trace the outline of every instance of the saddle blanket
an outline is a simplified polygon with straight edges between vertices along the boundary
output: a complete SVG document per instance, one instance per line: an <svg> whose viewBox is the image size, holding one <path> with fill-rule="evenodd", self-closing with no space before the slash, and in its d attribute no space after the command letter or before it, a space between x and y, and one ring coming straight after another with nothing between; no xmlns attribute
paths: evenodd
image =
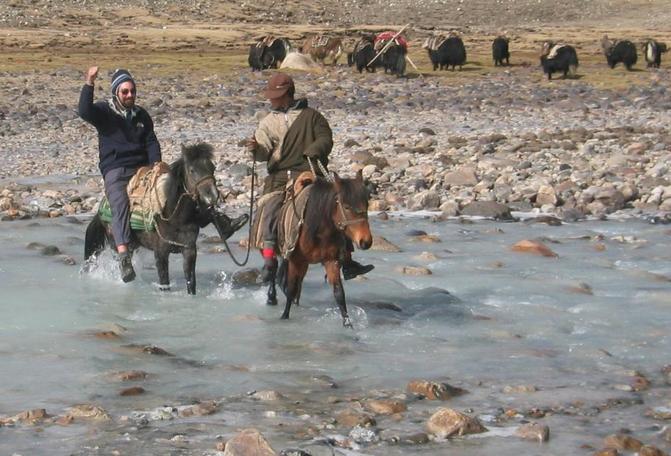
<svg viewBox="0 0 671 456"><path fill-rule="evenodd" d="M127 188L130 203L131 215L131 229L141 231L155 231L154 215L161 213L166 203L167 197L167 185L169 169L169 165L163 162L158 162L151 166L141 167L129 182ZM112 211L108 200L105 196L100 203L98 213L103 221L112 222Z"/></svg>

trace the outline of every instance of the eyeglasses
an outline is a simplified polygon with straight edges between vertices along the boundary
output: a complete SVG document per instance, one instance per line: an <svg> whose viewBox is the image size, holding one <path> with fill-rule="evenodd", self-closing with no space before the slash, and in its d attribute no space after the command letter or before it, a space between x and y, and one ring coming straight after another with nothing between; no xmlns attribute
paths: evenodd
<svg viewBox="0 0 671 456"><path fill-rule="evenodd" d="M136 89L134 88L132 89L124 89L120 90L120 93L123 95L128 95L129 93L134 94L136 94Z"/></svg>

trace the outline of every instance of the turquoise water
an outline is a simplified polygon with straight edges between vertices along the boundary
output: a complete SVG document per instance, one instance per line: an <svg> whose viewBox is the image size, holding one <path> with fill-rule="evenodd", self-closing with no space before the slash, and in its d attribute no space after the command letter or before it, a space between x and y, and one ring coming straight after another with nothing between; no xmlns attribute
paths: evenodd
<svg viewBox="0 0 671 456"><path fill-rule="evenodd" d="M67 219L3 222L0 231L0 417L39 407L60 416L72 405L86 403L102 406L113 418L104 424L80 420L66 427L47 424L0 427L0 454L40 455L99 454L210 454L218 437L228 438L242 427L257 427L277 449L315 446L313 440L289 429L323 425L332 414L323 410L329 395L369 397L379 390L402 395L408 380L419 378L442 381L467 389L469 393L447 402L411 401L403 419L378 418L379 436L420 431L433 410L446 405L481 417L492 431L481 436L403 447L383 443L361 444L349 454L461 454L466 455L581 454L581 444L598 447L604 436L628 427L638 438L665 448L657 433L662 423L644 415L653 406L668 406L669 389L659 372L669 361L671 342L668 329L671 300L671 228L633 219L584 222L553 227L537 223L505 223L481 220L434 222L427 218L398 215L384 221L373 217L372 230L402 248L398 253L376 251L356 252L356 259L377 265L365 280L347 281L345 287L354 331L344 329L320 267L312 266L304 284L301 306L293 308L290 321L279 321L282 308L265 306L265 291L257 286L234 288L230 278L238 269L224 253L209 253L212 244L201 243L197 267L198 295L187 296L179 256L171 257L172 292L159 292L151 251L140 251L133 259L140 278L131 284L122 284L110 252L103 254L93 272L81 272L85 224ZM552 440L541 446L509 436L522 419L502 423L486 421L506 409L524 410L536 407L556 410L538 421L550 425ZM138 412L191 404L203 400L221 401L218 413L208 416L137 423ZM540 239L559 256L548 258L510 251L512 245L523 239ZM294 400L282 406L248 400L247 392L273 389ZM127 384L110 380L110 372L141 370L151 374L147 379ZM642 392L626 391L636 370L653 382L653 388ZM150 356L124 346L158 346L174 356ZM609 400L624 398L642 403L593 411ZM433 274L413 277L399 271L404 266L425 266ZM56 245L63 254L48 257L28 244ZM118 396L122 387L140 385L147 393L131 397ZM441 242L424 242L409 234L421 229ZM94 333L107 330L119 332L120 339L100 339ZM536 392L509 392L519 385L532 385ZM346 431L326 427L320 431L321 437ZM315 381L321 377L338 384L336 389ZM261 259L254 254L249 266L260 267ZM170 441L176 435L186 435L186 441Z"/></svg>

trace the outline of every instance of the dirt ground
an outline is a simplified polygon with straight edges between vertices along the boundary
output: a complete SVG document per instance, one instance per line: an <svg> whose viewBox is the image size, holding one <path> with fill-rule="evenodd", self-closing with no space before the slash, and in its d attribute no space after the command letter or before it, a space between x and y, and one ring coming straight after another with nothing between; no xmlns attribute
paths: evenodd
<svg viewBox="0 0 671 456"><path fill-rule="evenodd" d="M199 0L148 0L113 2L108 0L9 0L0 4L0 72L13 73L84 68L95 63L103 68L124 66L134 68L147 76L189 72L194 74L227 76L245 68L247 48L255 38L267 34L285 36L299 45L311 33L326 32L343 36L350 44L364 31L397 30L409 22L406 35L410 41L410 57L417 67L410 73L435 76L421 47L422 39L436 31L456 30L461 33L468 51L468 63L463 72L437 74L451 84L461 80L485 76L493 70L490 47L492 38L502 32L511 37L512 66L537 65L540 46L545 39L562 40L577 47L585 80L599 86L621 88L648 81L641 55L637 71L615 77L607 68L600 50L599 41L603 34L636 42L648 37L671 42L671 30L668 26L671 10L666 2L646 0L572 0L561 2L545 0L403 0L384 2L377 0L359 0L303 2L293 0L275 1L261 0L253 4Z"/></svg>

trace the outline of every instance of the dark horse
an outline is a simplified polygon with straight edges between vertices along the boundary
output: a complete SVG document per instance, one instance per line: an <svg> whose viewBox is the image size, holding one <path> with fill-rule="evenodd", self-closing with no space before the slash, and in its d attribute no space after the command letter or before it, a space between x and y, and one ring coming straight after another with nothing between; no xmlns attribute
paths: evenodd
<svg viewBox="0 0 671 456"><path fill-rule="evenodd" d="M171 164L166 185L167 191L167 199L163 213L154 217L155 231L134 231L130 247L134 249L140 246L153 250L159 277L159 283L162 289L169 290L169 253L183 253L183 268L189 295L196 293L195 267L197 254L196 241L200 229L213 221L214 207L220 199L214 176L213 151L209 144L202 143L187 147L182 146L182 157ZM103 251L106 244L114 246L110 225L101 219L100 214L96 214L87 227L85 239L85 260Z"/></svg>
<svg viewBox="0 0 671 456"><path fill-rule="evenodd" d="M292 302L297 304L300 298L302 283L310 264L320 263L324 266L328 282L332 286L336 302L339 306L344 326L351 327L346 305L345 295L342 283L340 261L343 256L347 238L361 249L366 250L372 245L372 236L368 221L368 194L360 170L354 179L342 179L334 174L334 180L330 182L323 178L318 178L308 187L310 194L306 204L304 218L294 250L283 260L278 272L278 278L286 298L286 304L281 319L288 319ZM276 303L275 292L275 279L271 278L268 294L268 304Z"/></svg>

